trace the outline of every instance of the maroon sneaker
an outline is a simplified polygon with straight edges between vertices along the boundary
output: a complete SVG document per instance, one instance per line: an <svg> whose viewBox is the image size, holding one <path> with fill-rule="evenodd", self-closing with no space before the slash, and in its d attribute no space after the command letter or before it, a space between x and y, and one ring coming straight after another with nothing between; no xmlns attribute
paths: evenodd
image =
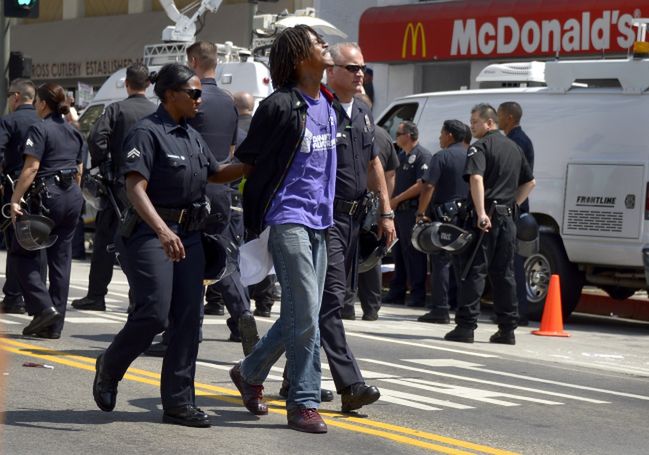
<svg viewBox="0 0 649 455"><path fill-rule="evenodd" d="M246 382L243 379L240 372L241 362L238 362L229 372L231 379L236 386L240 393L245 407L252 413L256 415L268 415L268 410L267 405L262 401L263 397L263 385L253 385Z"/></svg>
<svg viewBox="0 0 649 455"><path fill-rule="evenodd" d="M287 411L288 425L291 428L295 430L310 433L327 433L327 426L316 409L309 408L297 407Z"/></svg>

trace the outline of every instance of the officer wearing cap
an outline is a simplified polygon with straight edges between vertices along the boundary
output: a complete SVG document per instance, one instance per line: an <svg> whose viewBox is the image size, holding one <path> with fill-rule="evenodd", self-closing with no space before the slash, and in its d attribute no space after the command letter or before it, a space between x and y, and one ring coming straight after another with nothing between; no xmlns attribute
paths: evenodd
<svg viewBox="0 0 649 455"><path fill-rule="evenodd" d="M155 111L156 105L146 98L145 92L149 84L149 70L144 64L136 63L128 67L126 71L125 87L128 97L124 100L109 105L94 125L88 137L88 143L92 168L98 168L103 182L111 191L115 203L119 203L119 195L124 190L120 180L119 171L124 160L122 146L126 134L137 121ZM116 208L108 200L96 214L92 257L90 266L87 295L72 302L74 308L81 310L105 311L105 299L112 276L115 259L115 253L107 248L113 243L119 220Z"/></svg>
<svg viewBox="0 0 649 455"><path fill-rule="evenodd" d="M394 194L391 200L391 206L396 213L396 220L397 234L400 239L409 239L412 229L415 225L419 194L423 188L422 179L429 166L432 154L418 143L418 127L412 121L404 121L399 126L396 133L396 143L402 149L399 153L400 165L396 172L396 178ZM400 303L405 301L406 283L410 283L410 299L407 306L423 307L425 303L426 290L425 283L427 268L427 256L414 248L408 240L398 242L393 249L393 254L395 262L395 271L388 294L382 299L386 303Z"/></svg>
<svg viewBox="0 0 649 455"><path fill-rule="evenodd" d="M487 104L478 104L471 110L471 130L474 137L478 139L468 150L464 174L464 178L469 181L471 200L475 217L475 226L484 233L476 245L476 255L472 254L473 247L457 259L456 271L462 275L466 269L466 279L458 288L458 306L455 317L456 328L445 335L445 340L472 343L480 310L479 306L487 275L493 285L494 305L499 330L490 338L490 343L515 344L514 332L518 321L516 287L513 272L513 261L516 244L516 227L513 218L517 205L524 201L535 185L531 169L520 149L516 144L498 131L497 114L493 107Z"/></svg>
<svg viewBox="0 0 649 455"><path fill-rule="evenodd" d="M42 214L52 220L51 242L44 244L49 270L49 290L45 284L45 278L41 273L40 252L23 248L15 238L10 247L13 256L16 271L28 313L35 317L23 331L24 335L55 339L59 338L63 326L68 297L71 265L71 242L83 203L79 182L86 145L79 131L67 123L63 116L69 112L65 90L58 84L48 83L40 86L36 91L35 106L36 112L44 121L33 124L28 131L23 152L24 164L11 198L11 214L14 224L17 217L27 214ZM21 205L23 198L28 202L25 206Z"/></svg>
<svg viewBox="0 0 649 455"><path fill-rule="evenodd" d="M194 376L199 337L205 259L200 231L209 211L205 198L205 188L208 180L216 183L229 181L242 176L244 165L217 166L205 142L197 131L187 124L187 119L196 115L201 98L201 82L190 68L177 64L167 64L154 76L156 96L162 101L155 113L142 119L131 129L124 142L126 160L123 166L127 195L132 207L120 226L117 246L126 264L127 277L134 296L134 307L125 325L104 353L97 358L93 394L97 406L105 412L113 411L116 402L117 386L131 364L151 343L156 334L164 330L169 320L169 344L162 367L161 386L163 422L194 427L210 427L209 417L195 406Z"/></svg>
<svg viewBox="0 0 649 455"><path fill-rule="evenodd" d="M13 192L13 183L18 177L23 165L23 150L29 128L40 120L33 105L35 94L34 84L30 80L18 78L12 81L9 87L8 96L8 106L11 113L0 120L0 158L2 162L3 184L3 194L2 201L3 205L10 202ZM15 266L12 259L11 246L13 235L13 228L9 225L5 230L5 242L8 252L6 260L6 279L2 290L4 295L1 311L5 313L23 314L25 311L24 302L18 279L15 274Z"/></svg>
<svg viewBox="0 0 649 455"><path fill-rule="evenodd" d="M467 148L471 140L471 132L468 126L458 120L445 120L441 129L439 140L442 149L433 155L429 168L422 178L425 186L419 198L418 221L428 221L428 212L434 221L454 223L457 221L456 212L458 205L464 206L468 193L468 186L463 177ZM430 255L432 268L431 275L432 305L429 312L419 317L417 321L446 324L450 323L449 310L451 306L455 307L455 292L451 292L451 262L450 255L443 250Z"/></svg>
<svg viewBox="0 0 649 455"><path fill-rule="evenodd" d="M520 147L524 154L533 172L534 169L534 149L531 141L520 125L520 123L523 113L521 106L517 102L509 101L500 104L497 111L499 128L513 141ZM526 258L516 253L514 261L514 270L517 287L517 293L519 308L519 325L529 326L528 313L528 307L526 283L524 265ZM529 204L529 200L526 199L520 206L520 213L529 213L530 209Z"/></svg>
<svg viewBox="0 0 649 455"><path fill-rule="evenodd" d="M356 288L359 230L365 202L364 195L368 188L380 195L380 215L378 237L385 236L387 244L391 244L396 236L383 170L373 145L375 127L369 106L354 97L362 88L365 65L361 50L356 43L338 43L329 47L335 66L327 68L327 80L336 95L338 103L334 103L338 116L336 142L337 157L336 188L334 203L334 225L329 229L327 247L328 264L319 321L322 346L326 354L337 391L341 396L343 411L351 411L376 401L380 395L378 388L366 384L346 339L341 315L344 305L344 299L349 279L351 288Z"/></svg>

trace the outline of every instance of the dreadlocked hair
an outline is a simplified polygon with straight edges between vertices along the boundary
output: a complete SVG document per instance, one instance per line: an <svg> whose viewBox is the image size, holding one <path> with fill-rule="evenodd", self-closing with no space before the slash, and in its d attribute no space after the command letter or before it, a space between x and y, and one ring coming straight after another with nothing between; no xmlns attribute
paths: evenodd
<svg viewBox="0 0 649 455"><path fill-rule="evenodd" d="M310 37L311 33L317 40L322 41L320 35L307 25L297 25L283 30L275 40L271 48L269 59L270 70L273 86L276 88L281 88L293 85L297 82L296 77L296 67L299 62L309 58L313 44Z"/></svg>

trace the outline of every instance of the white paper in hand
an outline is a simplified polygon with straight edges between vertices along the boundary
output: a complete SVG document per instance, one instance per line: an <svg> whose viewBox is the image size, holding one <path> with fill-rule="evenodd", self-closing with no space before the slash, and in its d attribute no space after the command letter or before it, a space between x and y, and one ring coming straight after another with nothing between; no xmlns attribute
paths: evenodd
<svg viewBox="0 0 649 455"><path fill-rule="evenodd" d="M241 277L241 283L245 286L256 284L263 280L269 274L274 273L273 261L268 246L269 231L271 227L267 227L260 235L259 237L246 243L240 247L239 254L239 261Z"/></svg>

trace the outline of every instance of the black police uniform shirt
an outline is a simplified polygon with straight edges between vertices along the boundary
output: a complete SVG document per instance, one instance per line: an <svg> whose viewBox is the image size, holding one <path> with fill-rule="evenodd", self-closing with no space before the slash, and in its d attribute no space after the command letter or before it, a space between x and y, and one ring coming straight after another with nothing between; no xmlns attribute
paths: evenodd
<svg viewBox="0 0 649 455"><path fill-rule="evenodd" d="M490 131L482 138L471 145L467 152L467 158L464 173L464 179L468 181L471 175L482 175L486 202L495 200L502 204L514 204L516 191L519 186L533 180L533 173L519 146L498 131Z"/></svg>
<svg viewBox="0 0 649 455"><path fill-rule="evenodd" d="M534 150L533 145L530 139L520 126L515 126L506 136L513 141L521 148L530 167L533 172L534 166ZM520 209L524 212L529 212L529 201L526 199L521 205Z"/></svg>
<svg viewBox="0 0 649 455"><path fill-rule="evenodd" d="M61 114L50 114L40 122L36 123L29 129L25 143L24 154L35 157L40 163L36 177L47 177L55 174L60 170L75 170L78 164L82 163L87 153L87 146L80 132L66 121Z"/></svg>
<svg viewBox="0 0 649 455"><path fill-rule="evenodd" d="M29 128L33 125L41 121L40 117L36 114L35 107L31 104L24 104L17 107L15 111L9 114L0 120L0 159L5 174L11 175L15 178L23 166L23 151Z"/></svg>
<svg viewBox="0 0 649 455"><path fill-rule="evenodd" d="M208 176L217 171L217 165L201 135L183 120L179 124L173 120L161 104L155 113L137 122L127 135L124 145L126 159L120 173L125 176L131 172L139 172L148 182L146 193L154 206L166 208L184 208L195 202L202 200Z"/></svg>
<svg viewBox="0 0 649 455"><path fill-rule="evenodd" d="M383 128L379 126L376 126L373 146L378 157L385 172L396 170L399 166L399 158L393 144L392 139L388 132Z"/></svg>
<svg viewBox="0 0 649 455"><path fill-rule="evenodd" d="M403 150L399 152L400 165L396 171L394 195L399 195L415 184L418 180L422 180L429 167L432 156L431 152L418 144L412 150L410 154L406 154ZM415 197L410 201L416 201ZM409 202L405 201L402 204Z"/></svg>
<svg viewBox="0 0 649 455"><path fill-rule="evenodd" d="M188 119L189 124L200 133L216 160L222 162L229 159L230 146L236 144L237 136L238 115L232 97L226 92L217 86L215 79L211 78L201 79L202 88L201 103L197 115L192 119Z"/></svg>
<svg viewBox="0 0 649 455"><path fill-rule="evenodd" d="M354 99L351 110L351 119L340 105L337 105L338 125L336 136L337 164L335 198L349 201L360 199L367 190L368 169L369 163L377 155L373 145L375 127L372 115L368 106L361 101Z"/></svg>
<svg viewBox="0 0 649 455"><path fill-rule="evenodd" d="M466 161L467 152L463 144L459 143L455 143L444 149L439 151L432 156L428 170L423 177L423 181L435 186L432 202L434 204L439 204L455 200L466 199L468 192L468 186L463 177L464 169Z"/></svg>
<svg viewBox="0 0 649 455"><path fill-rule="evenodd" d="M123 143L126 135L132 126L140 119L155 112L157 106L142 94L134 94L123 100L109 105L95 123L89 135L88 143L92 167L96 167L108 160L112 160L112 167L114 172L118 171L124 162Z"/></svg>

